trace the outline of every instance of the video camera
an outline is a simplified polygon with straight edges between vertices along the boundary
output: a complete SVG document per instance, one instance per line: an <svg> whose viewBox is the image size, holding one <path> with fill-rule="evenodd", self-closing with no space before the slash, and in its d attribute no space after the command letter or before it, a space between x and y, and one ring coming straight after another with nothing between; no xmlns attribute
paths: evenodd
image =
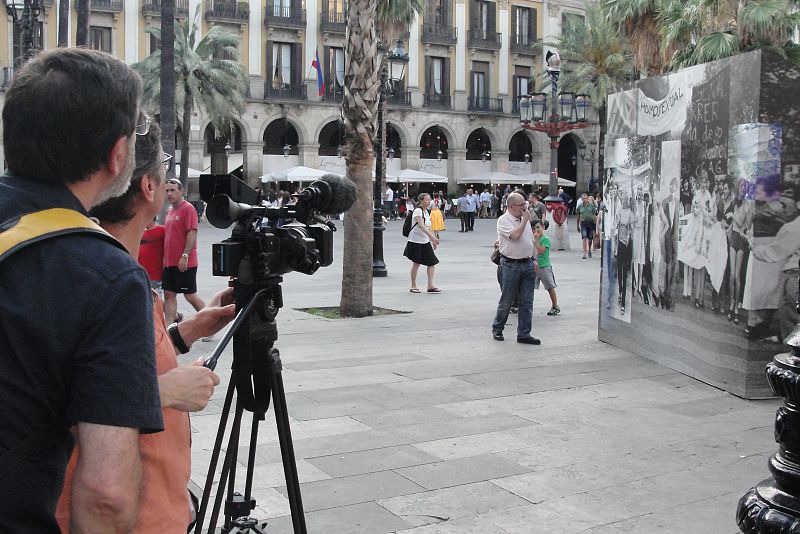
<svg viewBox="0 0 800 534"><path fill-rule="evenodd" d="M243 258L247 257L248 278L257 280L294 271L311 275L322 266L329 266L333 260L333 233L337 228L320 215L337 215L348 210L356 200L356 187L350 180L331 174L325 175L307 187L298 195L295 203L278 207L263 206L263 195L232 174L222 175L200 175L200 196L207 203L206 216L211 224L222 229L235 225L230 238L212 245L212 271L214 276L239 277Z"/></svg>

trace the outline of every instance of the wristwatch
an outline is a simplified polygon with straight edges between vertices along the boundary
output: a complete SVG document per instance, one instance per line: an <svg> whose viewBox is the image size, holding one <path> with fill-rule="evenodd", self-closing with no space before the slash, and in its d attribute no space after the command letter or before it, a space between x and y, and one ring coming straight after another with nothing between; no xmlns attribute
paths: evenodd
<svg viewBox="0 0 800 534"><path fill-rule="evenodd" d="M187 253L183 253L181 256L181 257L185 257L188 258L188 254Z"/></svg>

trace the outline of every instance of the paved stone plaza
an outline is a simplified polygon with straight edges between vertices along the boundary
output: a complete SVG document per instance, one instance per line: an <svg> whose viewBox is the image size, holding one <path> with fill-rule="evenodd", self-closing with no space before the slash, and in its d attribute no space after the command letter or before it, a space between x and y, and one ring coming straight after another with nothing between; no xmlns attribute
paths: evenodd
<svg viewBox="0 0 800 534"><path fill-rule="evenodd" d="M278 318L285 385L308 529L310 534L410 534L661 533L734 534L736 501L752 486L768 476L767 459L776 449L772 428L778 400L746 401L596 340L600 257L581 261L577 237L572 235L572 252L552 253L562 315L548 318L549 300L544 290L535 293L533 334L543 340L539 347L515 343L516 316L510 316L505 343L492 340L490 327L499 294L494 267L488 259L495 236L494 221L477 220L475 233L458 233L458 220L448 219L442 238L435 282L442 294L409 294L408 262L402 255L401 222L390 222L385 233L385 254L389 277L375 280L374 305L410 313L354 320L331 320L294 310L302 307L339 305L343 232L336 233L336 263L311 277L291 272L283 285L285 305ZM269 519L268 533L292 533L273 410L259 431L253 495L258 501L255 517ZM217 369L224 379L207 410L193 416L193 482L203 486L229 373L230 348ZM199 284L201 296L208 298L226 282L210 275L210 244L230 235L201 222ZM185 362L212 351L213 343L197 343ZM241 436L240 464L247 460L247 430ZM244 491L244 468L240 466L236 490ZM185 314L189 305L181 298L179 305Z"/></svg>

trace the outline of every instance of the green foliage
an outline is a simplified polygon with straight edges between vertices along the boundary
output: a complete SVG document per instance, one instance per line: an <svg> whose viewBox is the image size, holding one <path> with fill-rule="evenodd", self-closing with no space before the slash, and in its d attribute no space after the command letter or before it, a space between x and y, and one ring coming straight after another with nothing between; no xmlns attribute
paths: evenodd
<svg viewBox="0 0 800 534"><path fill-rule="evenodd" d="M600 0L599 4L606 20L622 30L637 57L637 66L640 62L640 56L646 55L640 29L643 18L650 16L655 18L661 54L670 55L668 69L672 70L716 60L756 49L772 49L797 64L798 54L797 45L791 42L800 21L797 0Z"/></svg>
<svg viewBox="0 0 800 534"><path fill-rule="evenodd" d="M218 133L228 134L232 120L241 115L245 108L244 95L247 82L246 72L239 61L239 37L226 32L222 27L214 26L197 42L200 9L199 5L192 23L187 19L175 26L176 113L179 120L183 120L182 113L187 97L192 106L199 105L209 117ZM160 50L132 66L141 76L144 82L143 106L152 111L157 110L160 90ZM148 28L147 32L160 40L161 28ZM189 132L182 130L182 135L187 136Z"/></svg>
<svg viewBox="0 0 800 534"><path fill-rule="evenodd" d="M594 105L600 108L605 107L607 95L622 90L625 84L632 79L633 68L626 45L617 28L607 22L598 8L593 6L587 8L585 24L576 26L572 32L563 35L553 43L549 43L560 51L564 64L560 82L560 89L589 95Z"/></svg>

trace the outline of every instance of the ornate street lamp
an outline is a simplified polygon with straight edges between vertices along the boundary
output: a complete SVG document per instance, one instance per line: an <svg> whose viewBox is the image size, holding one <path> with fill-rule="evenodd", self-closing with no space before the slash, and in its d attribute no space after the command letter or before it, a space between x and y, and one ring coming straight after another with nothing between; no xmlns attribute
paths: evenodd
<svg viewBox="0 0 800 534"><path fill-rule="evenodd" d="M376 174L374 186L373 235L373 277L384 277L388 275L384 259L382 234L384 230L383 219L383 186L385 182L386 167L385 162L385 110L387 97L393 96L402 84L409 58L403 47L402 39L398 39L395 48L385 54L386 64L381 68L378 110L378 129L373 148L376 156Z"/></svg>
<svg viewBox="0 0 800 534"><path fill-rule="evenodd" d="M596 179L595 174L595 164L599 162L599 157L595 157L597 150L597 140L593 140L589 142L591 147L589 151L590 155L587 158L585 147L581 147L579 154L580 158L586 163L590 163L591 167L590 179L588 186L589 191L593 193L595 190Z"/></svg>
<svg viewBox="0 0 800 534"><path fill-rule="evenodd" d="M22 63L26 62L34 55L35 49L34 37L39 15L42 9L42 0L2 0L8 14L11 17L13 26L19 29L21 35L22 55Z"/></svg>
<svg viewBox="0 0 800 534"><path fill-rule="evenodd" d="M230 144L231 143L226 143L225 148L224 146L225 156L227 158L229 158L231 154L232 148Z"/></svg>
<svg viewBox="0 0 800 534"><path fill-rule="evenodd" d="M550 51L546 55L547 71L550 79L551 89L550 97L552 110L550 116L546 117L548 106L548 95L544 93L533 93L520 100L520 119L522 127L528 129L545 133L550 137L551 159L551 172L549 187L549 196L544 199L546 203L559 203L563 201L557 196L558 184L558 157L559 137L564 133L577 129L587 128L586 118L590 103L589 97L583 94L577 95L570 92L558 93L558 84L561 68L561 61L558 53Z"/></svg>

